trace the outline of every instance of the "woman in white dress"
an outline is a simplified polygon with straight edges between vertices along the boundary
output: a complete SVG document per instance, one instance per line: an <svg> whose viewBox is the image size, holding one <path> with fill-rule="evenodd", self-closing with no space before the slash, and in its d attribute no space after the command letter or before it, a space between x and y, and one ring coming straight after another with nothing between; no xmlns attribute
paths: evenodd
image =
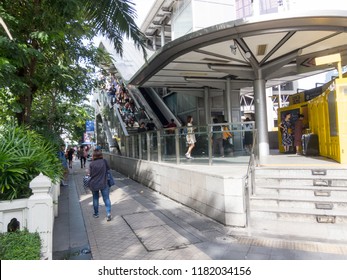
<svg viewBox="0 0 347 280"><path fill-rule="evenodd" d="M188 116L187 119L187 134L186 138L188 146L188 149L186 154L185 155L187 159L193 159L193 157L191 157L191 153L193 148L195 147L196 139L194 132L194 129L192 125L193 121L193 117L192 116Z"/></svg>

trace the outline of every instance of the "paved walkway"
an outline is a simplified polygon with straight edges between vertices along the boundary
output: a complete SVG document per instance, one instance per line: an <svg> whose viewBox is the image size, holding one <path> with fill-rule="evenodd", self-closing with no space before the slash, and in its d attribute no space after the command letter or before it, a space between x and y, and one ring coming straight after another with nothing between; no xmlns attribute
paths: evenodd
<svg viewBox="0 0 347 280"><path fill-rule="evenodd" d="M68 187L61 187L61 194L59 200L59 216L55 219L53 239L53 259L134 260L231 260L314 260L347 259L347 245L292 241L277 239L247 237L245 230L227 227L204 216L118 173L112 171L117 185L111 188L110 198L112 203L112 221L106 222L104 206L100 197L101 206L99 218L93 218L92 199L91 193L83 188L82 179L85 172L80 167L79 162L75 161L73 167L70 171Z"/></svg>

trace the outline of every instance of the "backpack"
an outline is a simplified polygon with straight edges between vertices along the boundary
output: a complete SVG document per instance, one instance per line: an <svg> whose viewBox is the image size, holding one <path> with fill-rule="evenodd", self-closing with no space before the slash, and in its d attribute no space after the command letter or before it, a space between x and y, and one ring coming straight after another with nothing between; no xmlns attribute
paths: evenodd
<svg viewBox="0 0 347 280"><path fill-rule="evenodd" d="M180 131L180 134L185 137L186 135L187 137L188 131L186 127L184 129L183 127Z"/></svg>

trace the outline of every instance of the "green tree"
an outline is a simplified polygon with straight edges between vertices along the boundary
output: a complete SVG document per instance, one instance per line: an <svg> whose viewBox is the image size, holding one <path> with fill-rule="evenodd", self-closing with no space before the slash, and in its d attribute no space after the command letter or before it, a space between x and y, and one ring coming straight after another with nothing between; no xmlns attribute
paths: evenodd
<svg viewBox="0 0 347 280"><path fill-rule="evenodd" d="M91 74L103 55L89 42L99 33L113 41L116 51L122 53L123 34L134 39L136 45L143 48L144 44L142 34L134 22L135 11L129 0L101 0L97 1L71 0L24 0L20 1L4 0L0 2L0 16L6 23L14 39L10 40L6 35L5 31L0 30L0 82L2 86L0 97L5 105L3 115L12 113L20 124L32 124L32 111L38 109L33 106L36 100L54 92L64 95L61 102L67 102L71 99L76 103L81 102L94 86L94 78Z"/></svg>

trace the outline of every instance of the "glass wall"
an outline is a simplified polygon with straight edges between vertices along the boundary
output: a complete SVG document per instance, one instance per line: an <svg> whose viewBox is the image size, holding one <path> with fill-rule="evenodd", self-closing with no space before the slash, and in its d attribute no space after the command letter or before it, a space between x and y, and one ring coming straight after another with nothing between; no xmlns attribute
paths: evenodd
<svg viewBox="0 0 347 280"><path fill-rule="evenodd" d="M161 129L156 131L149 131L137 134L129 135L126 139L128 150L127 156L135 158L158 162L163 162L177 164L200 164L204 165L221 164L237 164L248 165L250 156L253 152L256 137L254 127L254 122L244 122L242 123L216 123L212 125L204 126L194 126L194 134L196 141L191 153L192 158L188 158L186 155L189 145L186 140L189 134L187 127ZM242 143L240 146L237 142L241 139Z"/></svg>
<svg viewBox="0 0 347 280"><path fill-rule="evenodd" d="M193 30L192 4L191 0L180 0L182 1L177 1L177 3L174 7L171 21L172 29L171 33L172 39L173 40L174 40L187 34L192 32Z"/></svg>

